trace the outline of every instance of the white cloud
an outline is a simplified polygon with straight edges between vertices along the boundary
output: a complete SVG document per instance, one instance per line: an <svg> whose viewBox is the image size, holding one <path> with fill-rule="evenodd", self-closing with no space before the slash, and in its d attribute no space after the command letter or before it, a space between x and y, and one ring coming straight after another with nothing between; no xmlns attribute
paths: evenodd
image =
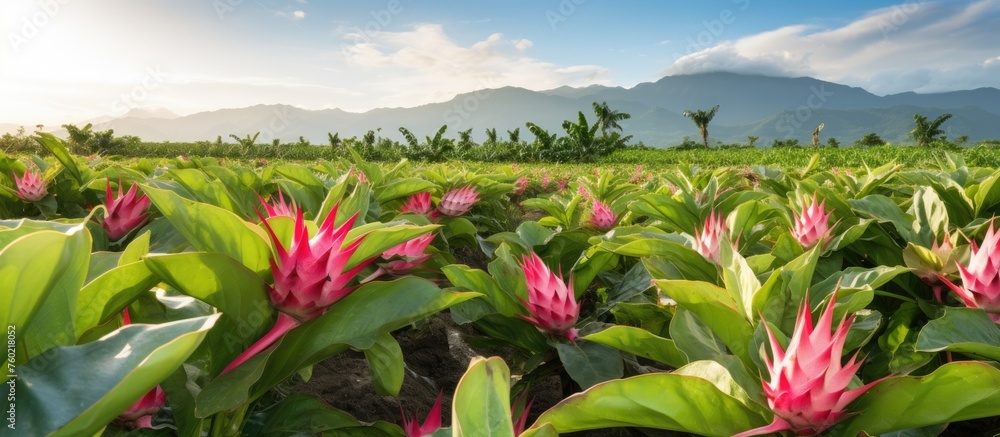
<svg viewBox="0 0 1000 437"><path fill-rule="evenodd" d="M952 2L924 2L912 0L906 3L877 10L839 28L825 29L807 25L793 25L732 40L721 41L707 48L690 46L692 53L680 57L664 74L687 74L711 71L726 71L783 76L810 76L865 88L874 93L882 94L906 91L931 92L987 86L1000 87L1000 64L997 60L996 30L1000 25L1000 0L982 0L974 3Z"/></svg>
<svg viewBox="0 0 1000 437"><path fill-rule="evenodd" d="M300 20L305 18L306 17L306 13L305 12L300 10L297 10L292 12L292 19L295 20Z"/></svg>
<svg viewBox="0 0 1000 437"><path fill-rule="evenodd" d="M467 47L460 45L448 37L440 24L421 24L409 31L395 32L382 31L375 34L361 35L346 33L342 35L348 42L343 48L350 70L360 80L359 86L371 89L371 94L377 96L378 106L409 106L448 99L457 94L487 88L514 86L537 90L554 88L563 85L580 86L609 83L608 69L594 65L560 66L527 56L526 52L534 45L529 39L505 39L501 33L495 33Z"/></svg>

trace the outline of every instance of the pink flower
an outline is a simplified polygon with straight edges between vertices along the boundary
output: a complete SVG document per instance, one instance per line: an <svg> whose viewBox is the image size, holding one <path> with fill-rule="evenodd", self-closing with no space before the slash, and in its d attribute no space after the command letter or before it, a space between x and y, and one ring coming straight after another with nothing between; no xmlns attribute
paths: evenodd
<svg viewBox="0 0 1000 437"><path fill-rule="evenodd" d="M381 267L387 273L395 275L404 274L422 263L433 255L424 253L436 236L430 233L422 235L391 248L382 254L382 258L390 261ZM401 258L392 260L393 256Z"/></svg>
<svg viewBox="0 0 1000 437"><path fill-rule="evenodd" d="M102 226L111 241L117 241L122 239L130 232L144 224L149 216L147 211L152 201L144 194L138 196L138 184L133 184L126 193L122 195L122 185L119 180L117 197L112 194L110 181L109 180L106 189L105 205L108 213L102 222Z"/></svg>
<svg viewBox="0 0 1000 437"><path fill-rule="evenodd" d="M132 429L137 428L152 428L152 418L160 409L164 404L166 400L165 394L158 384L150 391L132 405L118 416L117 421L123 423L125 427ZM131 324L129 313L127 307L123 312L123 325L127 326Z"/></svg>
<svg viewBox="0 0 1000 437"><path fill-rule="evenodd" d="M166 398L165 394L158 384L154 389L149 392L118 416L118 420L124 423L124 426L131 429L140 428L152 428L152 418L162 407L165 404Z"/></svg>
<svg viewBox="0 0 1000 437"><path fill-rule="evenodd" d="M432 208L431 201L431 192L422 192L410 196L405 204L401 208L401 212L405 213L426 214L430 213Z"/></svg>
<svg viewBox="0 0 1000 437"><path fill-rule="evenodd" d="M289 247L285 248L267 221L263 221L277 252L277 259L270 260L275 283L269 289L269 295L272 305L280 312L273 328L252 346L232 362L222 373L226 373L268 347L287 332L305 322L320 316L332 305L353 291L358 286L346 286L359 272L378 258L373 257L363 261L354 267L346 270L346 264L361 244L364 236L347 243L346 237L357 217L357 212L338 227L334 224L339 204L328 214L316 235L310 239L301 210L296 212L294 234Z"/></svg>
<svg viewBox="0 0 1000 437"><path fill-rule="evenodd" d="M400 411L403 418L403 429L408 437L421 437L430 435L441 428L441 404L443 394L439 393L434 405L422 424L419 424L416 414L411 418L406 415L400 406Z"/></svg>
<svg viewBox="0 0 1000 437"><path fill-rule="evenodd" d="M272 202L270 205L261 198L261 202L264 207L268 217L287 216L285 217L295 218L297 214L297 206L293 198L290 204L286 202L281 191L278 191L278 198L276 199L272 198Z"/></svg>
<svg viewBox="0 0 1000 437"><path fill-rule="evenodd" d="M524 193L530 185L530 181L526 176L522 176L514 183L515 189L515 193L519 195Z"/></svg>
<svg viewBox="0 0 1000 437"><path fill-rule="evenodd" d="M463 187L449 191L443 195L437 207L437 211L444 216L460 216L469 212L474 204L479 200L479 194L475 189L468 185Z"/></svg>
<svg viewBox="0 0 1000 437"><path fill-rule="evenodd" d="M721 213L717 213L713 211L709 215L704 224L704 228L695 231L695 241L694 245L698 253L717 264L720 263L720 240L723 234L728 232L725 221Z"/></svg>
<svg viewBox="0 0 1000 437"><path fill-rule="evenodd" d="M579 333L574 327L579 315L580 308L570 287L563 281L562 277L553 273L536 254L532 253L530 257L525 255L520 264L525 273L528 289L528 300L525 304L531 316L520 316L539 328L553 335L561 335L573 342Z"/></svg>
<svg viewBox="0 0 1000 437"><path fill-rule="evenodd" d="M832 211L828 212L825 209L825 200L819 202L814 194L811 204L803 209L801 213L793 212L794 218L792 233L804 248L810 248L823 239L829 236L831 229L828 224Z"/></svg>
<svg viewBox="0 0 1000 437"><path fill-rule="evenodd" d="M16 173L13 175L17 190L16 195L23 200L31 202L39 201L48 194L41 171L32 166L25 171L22 177L18 177Z"/></svg>
<svg viewBox="0 0 1000 437"><path fill-rule="evenodd" d="M980 247L974 241L970 242L971 246L971 255L967 266L956 263L962 280L962 287L957 286L942 276L939 278L954 291L967 307L984 309L996 323L1000 323L1000 235L991 224Z"/></svg>
<svg viewBox="0 0 1000 437"><path fill-rule="evenodd" d="M836 423L848 414L844 408L878 381L850 390L848 386L862 363L857 360L857 353L844 365L840 364L844 346L854 316L842 319L831 335L835 298L834 294L814 329L806 298L800 309L793 333L787 349L783 349L769 326L765 322L771 349L771 356L763 357L768 369L770 382L764 383L763 387L770 407L774 413L774 420L770 425L743 432L736 436L747 436L767 434L787 430L799 435L809 435L818 434Z"/></svg>
<svg viewBox="0 0 1000 437"><path fill-rule="evenodd" d="M590 226L600 231L606 231L613 228L618 218L608 206L599 200L594 199L592 203L592 212L589 221Z"/></svg>
<svg viewBox="0 0 1000 437"><path fill-rule="evenodd" d="M565 190L568 186L568 179L562 178L564 179L561 179L557 180L558 191L561 192Z"/></svg>

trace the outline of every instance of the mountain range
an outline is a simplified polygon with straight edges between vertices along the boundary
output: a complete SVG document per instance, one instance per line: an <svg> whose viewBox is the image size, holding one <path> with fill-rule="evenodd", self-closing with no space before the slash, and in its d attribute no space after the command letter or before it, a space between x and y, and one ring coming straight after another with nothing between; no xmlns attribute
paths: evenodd
<svg viewBox="0 0 1000 437"><path fill-rule="evenodd" d="M258 142L270 142L273 138L295 142L301 137L325 145L328 133L338 132L341 138L364 135L371 128L383 136L402 140L398 127L405 127L418 136L432 135L443 125L449 125L446 137L458 137L458 131L472 129L474 140L483 141L487 128L497 128L501 138L507 138L506 131L521 127L521 139L532 140L524 125L530 121L552 132L562 133L562 120L577 120L576 111L583 111L593 123L592 102L607 102L612 109L630 114L632 118L621 123L625 134L647 145L665 147L678 144L686 137L700 141L699 131L691 120L682 115L683 111L721 107L709 127L710 141L746 142L749 135L759 137L759 144L768 144L774 139L795 139L809 144L813 130L822 122L821 141L833 137L846 145L873 131L890 142L906 142L916 113L933 118L948 112L954 116L942 126L950 140L966 135L971 142L1000 138L1000 90L992 88L925 94L911 92L882 96L857 88L807 77L785 78L719 72L689 75L667 76L655 82L639 84L631 88L596 86L580 88L562 87L541 92L509 87L460 94L448 101L407 108L378 108L359 114L336 109L308 110L286 105L265 105L201 112L181 117L164 110L135 109L120 118L91 120L95 130L114 129L116 135L135 135L147 141L190 141L223 139L261 132ZM0 124L0 132L14 130L17 126Z"/></svg>

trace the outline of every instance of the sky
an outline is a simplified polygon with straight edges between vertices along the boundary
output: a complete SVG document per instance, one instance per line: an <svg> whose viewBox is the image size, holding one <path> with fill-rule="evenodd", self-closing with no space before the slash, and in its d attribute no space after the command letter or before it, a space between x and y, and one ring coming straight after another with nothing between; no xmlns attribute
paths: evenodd
<svg viewBox="0 0 1000 437"><path fill-rule="evenodd" d="M410 107L449 100L458 93L514 85L534 90L595 85L630 87L671 75L716 71L796 77L807 76L863 88L880 95L909 91L927 93L1000 85L1000 0L964 1L817 1L711 0L707 1L515 0L495 1L339 0L1 0L0 15L0 122L53 125L107 116L121 116L136 108L165 108L179 115L259 104L288 104L308 109L338 108L355 113L381 107Z"/></svg>

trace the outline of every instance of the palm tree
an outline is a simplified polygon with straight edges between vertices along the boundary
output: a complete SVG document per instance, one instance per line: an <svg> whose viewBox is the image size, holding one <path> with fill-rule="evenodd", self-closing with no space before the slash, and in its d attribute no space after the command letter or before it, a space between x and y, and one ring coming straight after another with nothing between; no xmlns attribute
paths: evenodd
<svg viewBox="0 0 1000 437"><path fill-rule="evenodd" d="M939 126L952 117L952 114L947 113L938 117L932 122L928 122L928 118L916 113L914 117L916 128L910 132L910 136L919 143L920 147L925 147L930 143L939 139L943 139L944 132Z"/></svg>
<svg viewBox="0 0 1000 437"><path fill-rule="evenodd" d="M630 114L610 109L606 102L598 103L593 101L593 108L597 119L597 123L600 128L602 135L606 135L608 129L617 130L621 131L622 129L618 122L624 120L630 119L631 118Z"/></svg>
<svg viewBox="0 0 1000 437"><path fill-rule="evenodd" d="M707 140L708 136L708 125L714 117L719 109L719 105L715 105L710 111L699 110L695 111L687 110L683 111L683 116L691 118L700 130L703 141L704 147L708 149L708 144Z"/></svg>

